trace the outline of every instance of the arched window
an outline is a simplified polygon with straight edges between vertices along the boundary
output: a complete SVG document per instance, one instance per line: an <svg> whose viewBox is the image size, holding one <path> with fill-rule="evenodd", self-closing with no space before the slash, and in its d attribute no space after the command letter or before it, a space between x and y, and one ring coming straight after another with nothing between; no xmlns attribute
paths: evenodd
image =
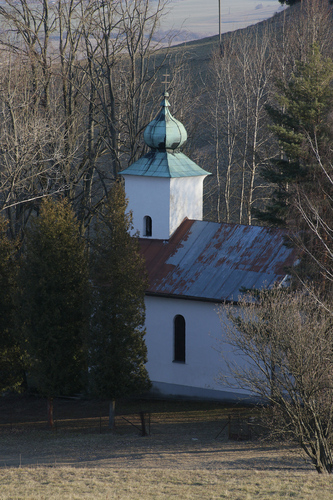
<svg viewBox="0 0 333 500"><path fill-rule="evenodd" d="M177 362L185 363L185 325L185 318L181 315L176 315L174 319L174 361Z"/></svg>
<svg viewBox="0 0 333 500"><path fill-rule="evenodd" d="M145 216L144 219L144 236L152 237L152 220L150 216Z"/></svg>

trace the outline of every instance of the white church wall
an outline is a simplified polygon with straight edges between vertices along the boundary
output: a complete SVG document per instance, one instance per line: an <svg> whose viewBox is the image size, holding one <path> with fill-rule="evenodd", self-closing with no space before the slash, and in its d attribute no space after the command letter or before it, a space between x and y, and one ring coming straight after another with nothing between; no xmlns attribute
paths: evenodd
<svg viewBox="0 0 333 500"><path fill-rule="evenodd" d="M128 209L133 211L133 220L134 232L139 231L141 237L145 237L144 222L144 217L149 216L152 220L152 238L167 240L179 226L185 217L191 219L202 220L203 208L203 184L204 176L175 178L165 178L138 176L131 176L127 175L125 179L125 184L126 196L129 202Z"/></svg>
<svg viewBox="0 0 333 500"><path fill-rule="evenodd" d="M230 346L223 342L223 334L220 321L217 312L217 307L214 303L147 296L146 301L146 323L147 333L145 338L148 351L148 360L147 367L154 389L166 395L192 396L232 400L250 396L239 390L225 386L217 380L221 372L227 373L227 366L221 355L221 349L229 360L234 359L235 355ZM176 315L181 315L185 318L186 326L186 363L174 362L174 319Z"/></svg>
<svg viewBox="0 0 333 500"><path fill-rule="evenodd" d="M170 187L170 235L174 232L184 219L186 217L190 219L202 220L203 212L203 184L204 176L199 176L197 177L193 177L171 178Z"/></svg>
<svg viewBox="0 0 333 500"><path fill-rule="evenodd" d="M144 230L144 217L149 216L152 220L152 238L161 239L169 239L170 190L170 179L166 178L133 176L127 175L125 179L125 186L126 196L129 202L128 209L133 211L133 220L134 232L139 231L141 237L145 237Z"/></svg>

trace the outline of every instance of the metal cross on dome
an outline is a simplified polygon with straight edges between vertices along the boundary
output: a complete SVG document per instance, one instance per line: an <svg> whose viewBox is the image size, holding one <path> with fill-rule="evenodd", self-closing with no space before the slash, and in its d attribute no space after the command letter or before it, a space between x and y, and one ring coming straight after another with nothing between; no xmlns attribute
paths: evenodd
<svg viewBox="0 0 333 500"><path fill-rule="evenodd" d="M166 94L168 90L167 88L168 84L170 84L169 80L168 82L168 77L170 77L170 74L166 72L167 73L163 74L163 77L165 77L164 81L160 82L165 85L165 92Z"/></svg>

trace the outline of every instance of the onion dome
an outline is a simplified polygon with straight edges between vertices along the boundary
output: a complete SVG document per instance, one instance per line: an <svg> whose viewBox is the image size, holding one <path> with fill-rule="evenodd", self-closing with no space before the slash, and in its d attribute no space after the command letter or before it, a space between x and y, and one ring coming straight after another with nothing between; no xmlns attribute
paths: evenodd
<svg viewBox="0 0 333 500"><path fill-rule="evenodd" d="M128 167L121 171L121 175L125 175L152 177L168 178L206 176L211 174L204 170L180 151L179 148L184 144L187 139L187 133L185 128L182 123L175 119L171 114L169 110L170 105L167 99L169 95L166 91L161 105L162 109L153 121L148 124L144 133L144 139L146 143L151 149L150 151Z"/></svg>
<svg viewBox="0 0 333 500"><path fill-rule="evenodd" d="M162 109L154 120L151 121L145 129L144 136L145 143L152 149L163 151L168 150L175 150L181 147L187 141L187 133L184 125L172 116L169 110L170 104L168 100L169 95L166 91L164 94L164 98L161 104Z"/></svg>

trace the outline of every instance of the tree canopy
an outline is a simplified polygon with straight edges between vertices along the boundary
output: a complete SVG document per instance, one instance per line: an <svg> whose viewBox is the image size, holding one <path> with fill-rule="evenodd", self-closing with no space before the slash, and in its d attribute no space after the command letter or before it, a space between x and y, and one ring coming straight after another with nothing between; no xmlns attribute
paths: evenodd
<svg viewBox="0 0 333 500"><path fill-rule="evenodd" d="M39 216L31 221L31 226L27 232L21 276L22 300L22 312L28 349L31 359L31 372L38 390L50 399L59 394L71 394L81 387L84 364L84 333L87 325L88 281L87 259L84 240L80 237L78 223L68 202L64 200L55 201L51 199L44 199L41 204Z"/></svg>
<svg viewBox="0 0 333 500"><path fill-rule="evenodd" d="M283 6L284 4L290 6L301 2L301 0L279 0L279 1Z"/></svg>
<svg viewBox="0 0 333 500"><path fill-rule="evenodd" d="M0 216L0 391L11 389L19 389L23 381L24 355L20 344L19 331L16 319L17 315L17 303L16 301L18 289L18 244L7 236L7 228L8 224L6 220Z"/></svg>
<svg viewBox="0 0 333 500"><path fill-rule="evenodd" d="M89 347L89 366L91 389L94 395L112 400L149 389L150 384L145 364L147 360L147 349L144 341L145 329L145 315L144 294L147 283L144 261L140 254L137 238L131 236L132 220L131 214L126 213L127 203L123 187L120 183L115 183L111 191L106 205L101 214L97 236L93 244L93 280L94 284L92 317Z"/></svg>
<svg viewBox="0 0 333 500"><path fill-rule="evenodd" d="M331 282L332 272L332 244L331 229L333 222L333 213L331 195L333 183L332 154L331 146L333 139L332 104L333 92L333 64L331 59L323 57L317 46L313 46L307 60L303 62L298 62L296 70L286 84L278 83L277 105L266 107L273 123L271 127L280 144L280 154L261 172L265 179L274 187L273 196L264 210L258 213L261 220L269 224L284 226L291 231L293 241L301 248L303 269L300 266L300 274L307 278L320 282L325 274Z"/></svg>
<svg viewBox="0 0 333 500"><path fill-rule="evenodd" d="M291 6L296 4L301 3L302 0L279 0L279 2L283 5ZM332 3L332 0L329 0L329 3Z"/></svg>
<svg viewBox="0 0 333 500"><path fill-rule="evenodd" d="M290 225L290 220L295 217L294 205L297 189L301 185L309 194L320 182L320 170L314 148L317 144L324 153L329 154L328 146L332 136L331 121L329 117L332 107L333 90L331 84L333 80L333 64L331 60L323 57L315 45L307 62L298 62L296 71L289 80L286 85L278 82L277 106L266 106L273 123L271 128L280 143L280 154L262 172L265 178L275 186L273 198L261 215L262 219L273 224L282 225Z"/></svg>

